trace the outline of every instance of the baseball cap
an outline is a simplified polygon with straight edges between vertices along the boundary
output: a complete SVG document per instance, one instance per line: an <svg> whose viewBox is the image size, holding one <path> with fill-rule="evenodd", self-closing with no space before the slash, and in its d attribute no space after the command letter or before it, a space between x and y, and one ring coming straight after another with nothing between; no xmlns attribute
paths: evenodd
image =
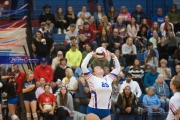
<svg viewBox="0 0 180 120"><path fill-rule="evenodd" d="M47 59L46 58L42 58L41 61L41 63L47 63Z"/></svg>

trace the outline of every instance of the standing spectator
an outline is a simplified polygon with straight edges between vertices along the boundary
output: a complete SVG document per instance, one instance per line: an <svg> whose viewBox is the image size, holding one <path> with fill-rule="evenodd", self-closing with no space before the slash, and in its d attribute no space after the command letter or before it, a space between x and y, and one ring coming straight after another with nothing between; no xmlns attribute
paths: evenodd
<svg viewBox="0 0 180 120"><path fill-rule="evenodd" d="M158 97L160 100L161 104L161 108L162 108L166 111L164 112L168 112L169 108L169 97L170 93L169 92L169 88L167 84L165 82L163 78L163 75L161 74L159 74L157 79L156 82L155 84L154 82L153 88L154 86L155 93Z"/></svg>
<svg viewBox="0 0 180 120"><path fill-rule="evenodd" d="M51 6L50 6L47 4L43 7L44 11L40 16L39 21L40 23L45 22L47 25L48 29L52 32L52 31L54 27L54 13L53 15L50 11Z"/></svg>
<svg viewBox="0 0 180 120"><path fill-rule="evenodd" d="M138 52L142 53L146 50L147 42L147 35L148 27L144 25L143 24L140 28L140 29L137 34L137 38L135 40L135 44Z"/></svg>
<svg viewBox="0 0 180 120"><path fill-rule="evenodd" d="M23 85L22 91L24 95L24 99L25 109L26 107L27 120L31 120L31 110L32 112L33 120L38 120L37 113L36 114L37 108L37 103L35 94L36 88L36 79L35 81L33 72L29 72L27 75L27 80L24 81L22 87Z"/></svg>
<svg viewBox="0 0 180 120"><path fill-rule="evenodd" d="M111 6L107 15L108 19L108 22L109 20L112 25L116 23L117 21L118 14L117 13L114 6Z"/></svg>
<svg viewBox="0 0 180 120"><path fill-rule="evenodd" d="M44 86L44 90L45 92L40 95L38 99L39 107L41 111L41 115L43 118L44 119L49 120L53 120L54 118L54 112L56 104L56 96L55 98L54 94L50 93L50 86L49 84L45 84Z"/></svg>
<svg viewBox="0 0 180 120"><path fill-rule="evenodd" d="M136 24L136 21L134 17L132 17L130 22L131 23L127 25L127 30L128 36L133 38L133 40L135 40L137 36L137 34L139 30L139 26L140 25Z"/></svg>
<svg viewBox="0 0 180 120"><path fill-rule="evenodd" d="M16 92L16 96L18 96L20 107L21 105L21 119L26 120L25 111L26 113L25 109L25 106L23 101L24 97L23 93L22 92L22 88L24 80L25 82L26 77L25 73L19 70L19 66L16 64L14 64L13 67L15 75L15 79L14 77L15 80L18 85Z"/></svg>
<svg viewBox="0 0 180 120"><path fill-rule="evenodd" d="M157 78L159 74L157 71L157 67L155 66L151 66L150 68L150 72L146 73L144 79L144 84L146 88L153 86L153 85L155 82L155 81Z"/></svg>
<svg viewBox="0 0 180 120"><path fill-rule="evenodd" d="M97 32L96 24L94 22L94 16L90 16L88 19L89 27L90 30L94 32L95 36L96 35L98 31Z"/></svg>
<svg viewBox="0 0 180 120"><path fill-rule="evenodd" d="M174 55L174 60L176 65L180 65L180 43L178 43L178 48L175 50Z"/></svg>
<svg viewBox="0 0 180 120"><path fill-rule="evenodd" d="M106 29L107 33L108 36L112 31L112 27L110 23L109 24L107 16L103 15L105 16L102 16L100 23L98 27L98 33L101 34L102 30L105 29Z"/></svg>
<svg viewBox="0 0 180 120"><path fill-rule="evenodd" d="M125 87L128 86L132 87L131 88L131 92L135 94L133 95L135 95L137 99L141 96L142 92L138 83L138 82L132 80L132 74L128 73L126 73L125 78L126 76L126 80L122 82L124 83L121 84L120 93L122 93L123 92Z"/></svg>
<svg viewBox="0 0 180 120"><path fill-rule="evenodd" d="M75 70L78 66L79 68L82 59L82 55L80 51L78 50L76 45L74 44L72 44L70 50L66 53L66 57L65 57L73 70Z"/></svg>
<svg viewBox="0 0 180 120"><path fill-rule="evenodd" d="M47 24L44 22L41 23L41 28L39 30L43 35L43 37L51 37L51 31L47 28Z"/></svg>
<svg viewBox="0 0 180 120"><path fill-rule="evenodd" d="M37 57L39 60L40 62L41 58L45 57L46 58L48 63L49 63L50 59L50 54L54 49L54 41L50 38L44 38L42 33L39 31L37 31L36 34L36 38L33 39L32 46L33 51L37 56Z"/></svg>
<svg viewBox="0 0 180 120"><path fill-rule="evenodd" d="M88 12L87 13L87 9L86 6L82 6L82 10L80 12L79 11L77 16L80 17L81 13L84 13L85 19L85 21L89 19L88 18L92 15Z"/></svg>
<svg viewBox="0 0 180 120"><path fill-rule="evenodd" d="M158 67L158 63L159 63L158 59L155 54L155 51L152 49L151 48L148 52L148 56L146 60L147 61L143 61L145 62L145 67L144 68L145 72L149 72L150 71L150 67L153 66L154 66Z"/></svg>
<svg viewBox="0 0 180 120"><path fill-rule="evenodd" d="M102 7L99 5L98 4L96 12L94 14L94 18L96 26L98 27L101 20L101 18L106 14L102 11ZM94 7L93 9L95 9Z"/></svg>
<svg viewBox="0 0 180 120"><path fill-rule="evenodd" d="M88 6L89 6L90 14L93 15L94 15L94 14L96 10L93 8L96 8L96 4L98 3L98 0L87 0Z"/></svg>
<svg viewBox="0 0 180 120"><path fill-rule="evenodd" d="M75 24L71 24L70 27L70 29L65 35L66 44L69 44L70 43L70 39L73 35L76 39L76 44L77 42L78 36L79 34L77 30L76 29L76 25Z"/></svg>
<svg viewBox="0 0 180 120"><path fill-rule="evenodd" d="M127 6L122 6L120 10L120 14L119 15L122 19L123 20L123 24L125 24L127 26L129 24L131 20L131 16L126 7Z"/></svg>
<svg viewBox="0 0 180 120"><path fill-rule="evenodd" d="M162 37L162 34L159 27L157 22L154 22L151 29L148 31L148 37L147 35L148 40L153 36L153 32L156 31L159 37Z"/></svg>
<svg viewBox="0 0 180 120"><path fill-rule="evenodd" d="M153 36L149 39L150 40L148 41L153 43L153 48L156 49L157 49L157 45L160 41L160 37L158 35L156 31L153 31Z"/></svg>
<svg viewBox="0 0 180 120"><path fill-rule="evenodd" d="M177 48L177 44L176 46L177 41L173 33L174 32L169 32L168 34L168 38L167 36L165 41L167 42L168 46L168 50L169 56L172 56Z"/></svg>
<svg viewBox="0 0 180 120"><path fill-rule="evenodd" d="M83 25L85 20L85 14L83 13L81 13L78 20L76 22L76 27L77 31L79 31L83 29Z"/></svg>
<svg viewBox="0 0 180 120"><path fill-rule="evenodd" d="M133 43L133 39L130 37L129 37L126 42L122 47L122 52L123 56L126 60L127 66L133 65L133 63L136 58L136 53L137 55L136 49L136 47Z"/></svg>
<svg viewBox="0 0 180 120"><path fill-rule="evenodd" d="M67 28L66 24L67 22L64 17L63 12L62 14L63 11L61 7L57 8L57 10L55 16L55 25L58 29L58 34L65 33L66 33L66 28Z"/></svg>
<svg viewBox="0 0 180 120"><path fill-rule="evenodd" d="M174 4L171 8L170 12L168 12L168 15L171 23L173 23L174 27L174 33L177 34L175 33L180 32L180 13L178 11L176 6Z"/></svg>
<svg viewBox="0 0 180 120"><path fill-rule="evenodd" d="M139 117L137 108L136 97L133 93L130 86L126 86L123 91L123 92L119 94L117 102L117 107L118 107L116 111L115 118L115 120L119 120L119 115L122 114L129 114L127 115L132 114L134 115L134 120L139 120Z"/></svg>
<svg viewBox="0 0 180 120"><path fill-rule="evenodd" d="M123 39L117 34L119 33L117 28L116 27L113 31L113 35L111 37L112 42L111 47L114 52L114 49L118 49L121 50L121 46L123 45Z"/></svg>
<svg viewBox="0 0 180 120"><path fill-rule="evenodd" d="M90 90L87 82L83 77L79 77L76 83L74 84L73 89L76 91L75 96L74 103L74 107L75 111L80 111L80 105L88 106L90 100L89 98Z"/></svg>
<svg viewBox="0 0 180 120"><path fill-rule="evenodd" d="M173 31L174 31L174 27L172 23L170 22L169 21L169 17L167 16L165 16L165 22L163 22L160 26L160 30L163 36L166 36L167 26L168 25L170 25L172 30Z"/></svg>
<svg viewBox="0 0 180 120"><path fill-rule="evenodd" d="M59 60L64 57L63 56L63 55L62 51L58 51L57 53L57 57L56 57L53 59L51 67L52 67L52 68L54 72L56 68L59 64Z"/></svg>
<svg viewBox="0 0 180 120"><path fill-rule="evenodd" d="M163 109L160 107L161 105L160 101L156 94L155 93L154 87L149 87L147 91L147 96L146 94L143 98L143 105L145 108L144 107L144 112L148 112L148 119L152 120L152 113L155 112L160 112L162 114L165 112L164 109ZM161 117L164 117L160 119L162 119L165 117L163 116Z"/></svg>
<svg viewBox="0 0 180 120"><path fill-rule="evenodd" d="M158 8L157 11L157 13L152 19L153 24L154 22L158 22L158 26L160 26L163 22L164 24L165 18L164 20L165 16L163 13L163 12L162 8Z"/></svg>
<svg viewBox="0 0 180 120"><path fill-rule="evenodd" d="M159 55L159 60L164 59L166 59L168 62L169 57L168 50L168 45L165 40L165 37L161 37L160 43L157 44L157 48Z"/></svg>
<svg viewBox="0 0 180 120"><path fill-rule="evenodd" d="M53 81L53 72L51 66L47 65L47 60L44 58L41 59L41 64L35 67L34 72L34 77L37 82L36 83L37 85L35 86L39 87L39 82L41 77L45 77L44 78L46 82L46 83L50 83L51 87L54 88L55 88L56 85Z"/></svg>
<svg viewBox="0 0 180 120"><path fill-rule="evenodd" d="M143 18L141 22L140 27L144 25L145 26L149 29L149 25L147 19L145 18Z"/></svg>
<svg viewBox="0 0 180 120"><path fill-rule="evenodd" d="M62 58L59 60L59 64L56 68L54 72L54 82L57 82L61 80L65 77L65 72L66 68L70 68L67 66L67 59L66 58Z"/></svg>
<svg viewBox="0 0 180 120"><path fill-rule="evenodd" d="M86 36L84 34L80 34L79 36L78 43L79 50L82 52L85 50L86 45L88 42Z"/></svg>
<svg viewBox="0 0 180 120"><path fill-rule="evenodd" d="M93 50L96 50L97 46L97 43L95 39L96 39L95 36L94 32L91 30L90 31L89 24L88 22L84 22L84 27L80 32L80 34L84 34L86 37L88 42L91 43L91 44L93 48Z"/></svg>
<svg viewBox="0 0 180 120"><path fill-rule="evenodd" d="M68 116L72 117L73 115L72 113L74 109L73 103L73 99L71 95L68 91L68 89L64 86L62 86L60 90L60 92L58 96L57 95L57 99L58 115L58 120L66 120L67 115Z"/></svg>
<svg viewBox="0 0 180 120"><path fill-rule="evenodd" d="M123 24L123 19L119 16L117 19L117 23L115 24L115 28L118 29L119 36L123 39L122 44L125 43L126 43L127 35L127 29L125 24Z"/></svg>
<svg viewBox="0 0 180 120"><path fill-rule="evenodd" d="M69 6L67 10L67 13L65 15L65 19L67 23L67 30L68 28L71 24L75 24L77 20L77 18L76 14L75 14L72 6Z"/></svg>
<svg viewBox="0 0 180 120"><path fill-rule="evenodd" d="M131 16L135 18L138 25L140 25L142 20L142 19L146 18L146 16L144 12L142 10L142 6L141 5L137 5L136 8L137 9L133 12L132 12Z"/></svg>

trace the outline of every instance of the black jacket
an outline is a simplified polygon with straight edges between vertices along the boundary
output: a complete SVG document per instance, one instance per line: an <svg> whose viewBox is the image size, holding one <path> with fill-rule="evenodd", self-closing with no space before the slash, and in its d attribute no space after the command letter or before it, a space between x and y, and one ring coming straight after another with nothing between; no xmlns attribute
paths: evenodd
<svg viewBox="0 0 180 120"><path fill-rule="evenodd" d="M130 15L136 19L137 24L140 24L143 18L146 18L146 16L144 12L140 11L140 12L135 11ZM140 21L137 21L137 15L140 15Z"/></svg>
<svg viewBox="0 0 180 120"><path fill-rule="evenodd" d="M66 68L69 68L67 65L65 69L61 68L63 67L57 66L54 73L54 82L57 82L57 78L58 79L62 80L65 76L65 72Z"/></svg>
<svg viewBox="0 0 180 120"><path fill-rule="evenodd" d="M127 65L126 64L125 58L121 56L122 57L118 58L119 62L122 67L126 68ZM112 66L113 68L114 66L114 62L112 58L110 62L110 70Z"/></svg>
<svg viewBox="0 0 180 120"><path fill-rule="evenodd" d="M45 21L50 20L53 24L54 22L54 14L50 13L45 13L45 12L41 14L39 18L39 22L41 23L42 22L47 22Z"/></svg>

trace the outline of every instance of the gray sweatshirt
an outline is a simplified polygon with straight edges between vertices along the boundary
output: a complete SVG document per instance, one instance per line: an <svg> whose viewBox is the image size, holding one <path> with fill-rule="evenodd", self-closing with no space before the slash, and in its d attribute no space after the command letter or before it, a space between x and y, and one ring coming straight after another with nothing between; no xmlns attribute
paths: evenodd
<svg viewBox="0 0 180 120"><path fill-rule="evenodd" d="M155 93L158 97L159 98L163 96L167 97L168 99L170 94L169 92L169 88L167 84L165 83L164 82L162 86L159 86L157 82L156 83L155 82L153 86L155 89Z"/></svg>
<svg viewBox="0 0 180 120"><path fill-rule="evenodd" d="M58 94L57 98L57 102L58 108L61 107L62 107L66 110L70 109L70 111L73 111L74 109L72 96L69 92L67 95L68 96L67 105L65 106L60 106L60 96Z"/></svg>
<svg viewBox="0 0 180 120"><path fill-rule="evenodd" d="M68 31L65 36L65 39L68 45L71 41L70 42L70 38L73 36L76 37L76 43L78 43L78 36L79 34L77 30L73 31L75 32Z"/></svg>

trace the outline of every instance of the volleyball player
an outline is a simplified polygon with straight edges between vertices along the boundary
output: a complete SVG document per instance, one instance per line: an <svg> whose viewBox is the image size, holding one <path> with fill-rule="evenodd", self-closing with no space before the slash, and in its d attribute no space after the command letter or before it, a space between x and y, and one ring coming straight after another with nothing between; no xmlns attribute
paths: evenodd
<svg viewBox="0 0 180 120"><path fill-rule="evenodd" d="M38 120L36 110L37 103L35 94L36 88L36 79L35 81L33 72L28 72L27 77L27 81L26 79L23 83L23 86L22 91L24 95L24 103L26 110L26 114L27 112L26 117L27 115L27 120L31 120L31 112L32 110L32 115L34 119L34 120Z"/></svg>
<svg viewBox="0 0 180 120"><path fill-rule="evenodd" d="M110 53L110 55L113 59L115 63L115 68L112 72L107 75L103 77L104 72L102 68L98 66L97 65L94 69L94 71L92 75L87 68L89 61L90 60L92 56L96 57L96 54L92 52L88 54L83 61L81 66L82 68L82 70L88 82L91 93L91 97L90 102L87 109L87 114L86 120L108 120L112 119L110 117L111 99L111 95L112 89L111 85L113 81L116 77L120 71L120 65L118 60L116 56L112 53Z"/></svg>

